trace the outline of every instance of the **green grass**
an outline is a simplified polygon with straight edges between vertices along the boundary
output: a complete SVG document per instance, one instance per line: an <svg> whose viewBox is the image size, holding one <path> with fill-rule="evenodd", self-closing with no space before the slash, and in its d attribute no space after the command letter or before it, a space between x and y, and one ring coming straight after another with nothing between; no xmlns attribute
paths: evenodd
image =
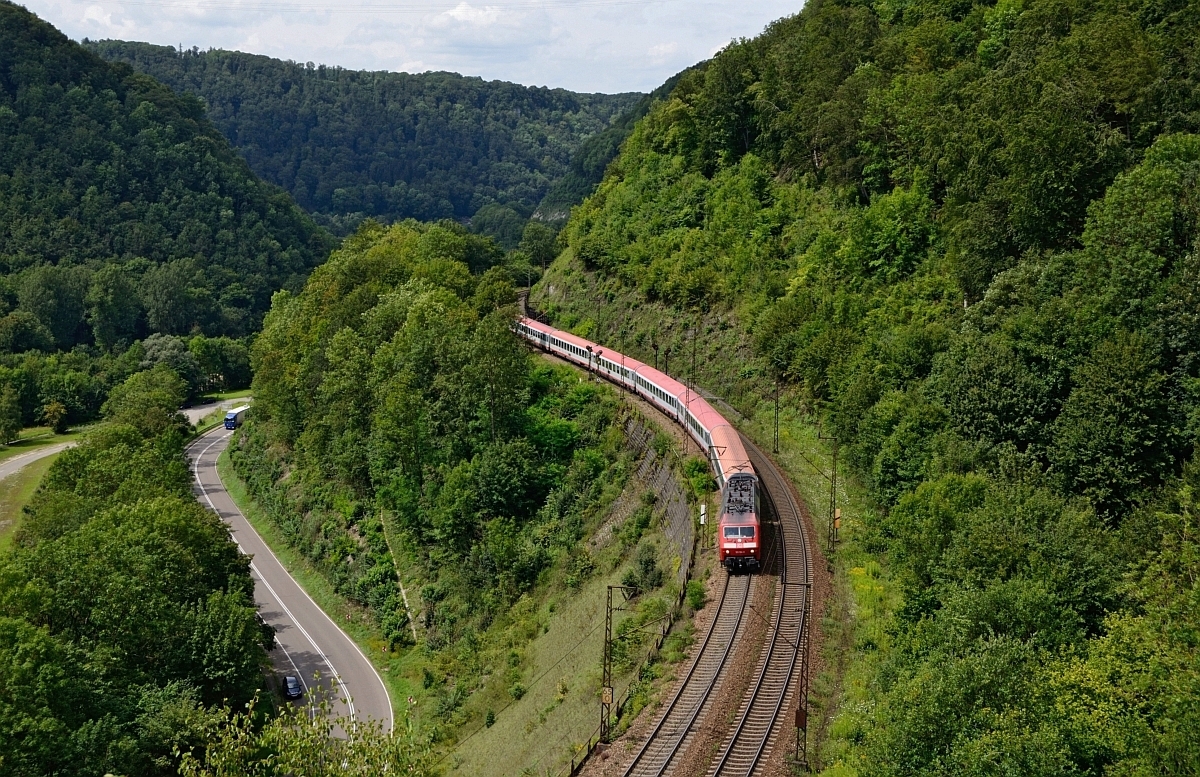
<svg viewBox="0 0 1200 777"><path fill-rule="evenodd" d="M6 550L11 546L14 535L19 526L24 507L29 503L37 487L57 456L53 454L32 462L11 476L0 481L0 550Z"/></svg>
<svg viewBox="0 0 1200 777"><path fill-rule="evenodd" d="M58 435L53 434L49 427L30 427L22 430L17 440L12 441L5 445L0 445L0 463L15 456L50 445L77 440L94 426L90 424L71 428L66 434Z"/></svg>
<svg viewBox="0 0 1200 777"><path fill-rule="evenodd" d="M469 729L444 763L449 774L476 777L503 777L520 773L542 774L559 772L582 747L598 727L606 586L619 584L624 566L613 569L611 557L599 565L612 571L594 576L577 591L550 589L540 610L544 631L526 646L519 677L526 690L518 701L509 692L511 678L499 672L469 702L479 713L474 729ZM618 698L634 679L632 671L614 678ZM495 713L495 724L490 727L481 725L488 709Z"/></svg>
<svg viewBox="0 0 1200 777"><path fill-rule="evenodd" d="M252 395L252 389L248 388L234 391L210 393L203 396L201 401L206 400L220 401L248 397Z"/></svg>
<svg viewBox="0 0 1200 777"><path fill-rule="evenodd" d="M520 649L519 669L511 672L497 671L468 702L474 726L465 727L462 738L443 763L449 775L469 777L503 777L520 774L559 774L565 771L574 755L577 759L598 728L606 587L619 584L634 555L615 534L598 545L587 544L598 570L577 589L569 589L559 576L535 594L540 601L530 620L543 625L540 633ZM645 531L642 542L652 542L659 548L659 563L669 580L650 597L674 600L679 588L673 576L682 562L657 524ZM645 672L648 682L642 684L616 728L623 731L646 703L658 694L672 670L659 661ZM690 618L680 618L662 650L662 660L676 663L684 659L692 634ZM634 650L634 667L613 677L616 698L622 698L638 679L637 665L649 649L652 635L646 634L647 643ZM520 699L514 699L509 689L518 677L525 689ZM628 611L614 613L614 629L635 613ZM645 488L641 481L629 480L623 490ZM484 725L489 709L496 715L492 727ZM534 601L526 599L523 605L532 611ZM602 525L610 513L611 508L599 517Z"/></svg>
<svg viewBox="0 0 1200 777"><path fill-rule="evenodd" d="M223 424L225 415L228 411L224 408L217 408L211 413L203 418L196 424L194 436L198 437Z"/></svg>
<svg viewBox="0 0 1200 777"><path fill-rule="evenodd" d="M218 473L232 499L290 574L313 599L358 645L378 670L387 688L397 718L403 713L411 696L417 703L417 719L428 693L422 686L423 670L428 663L419 649L412 648L395 651L387 651L387 642L365 609L342 597L311 563L288 544L282 534L247 493L244 483L235 474L227 453L223 453L218 460Z"/></svg>

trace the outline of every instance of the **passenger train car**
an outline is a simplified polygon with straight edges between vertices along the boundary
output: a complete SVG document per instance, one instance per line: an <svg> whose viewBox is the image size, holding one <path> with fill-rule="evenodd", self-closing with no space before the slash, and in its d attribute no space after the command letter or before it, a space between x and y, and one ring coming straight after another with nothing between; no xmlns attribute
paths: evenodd
<svg viewBox="0 0 1200 777"><path fill-rule="evenodd" d="M758 513L758 481L737 431L697 393L659 370L612 350L604 349L594 343L528 318L520 318L515 325L516 332L545 351L585 368L637 394L682 425L691 438L706 452L722 493L722 505L718 531L719 560L729 570L757 570L761 563L761 540Z"/></svg>

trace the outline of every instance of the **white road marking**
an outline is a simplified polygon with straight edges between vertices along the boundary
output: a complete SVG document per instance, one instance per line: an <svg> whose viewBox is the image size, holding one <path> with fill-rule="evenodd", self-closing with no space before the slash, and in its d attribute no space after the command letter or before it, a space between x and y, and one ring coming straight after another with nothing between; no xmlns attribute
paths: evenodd
<svg viewBox="0 0 1200 777"><path fill-rule="evenodd" d="M264 585L288 617L314 647L322 658L341 687L347 699L351 715L355 714L353 704L349 700L349 695L331 663L312 638L303 628L262 574L255 564L251 560L251 571ZM193 472L198 486L213 512L219 514L199 476L198 470L200 459L222 438L218 438L201 452L193 462ZM276 638L275 642L284 653L296 673L306 692L310 689L291 655L281 641ZM248 555L236 538L231 533L231 537L243 555Z"/></svg>
<svg viewBox="0 0 1200 777"><path fill-rule="evenodd" d="M332 618L317 604L303 587L296 583L297 588L362 657L367 666L371 668L384 692L388 703L389 731L394 731L394 714L389 691L375 667L354 640L350 638ZM350 696L339 674L337 674L328 658L286 606L264 578L264 583L288 616L314 647L330 669L344 693L352 715L354 715L354 707ZM200 459L218 442L230 436L227 434L216 438L204 449L194 461L193 471L198 485L212 509L216 512L216 508L199 478L198 468ZM286 567L280 562L271 549L264 540L263 544L267 551L286 573ZM243 519L248 521L235 504L234 508ZM197 441L188 447L193 447L201 441ZM252 561L252 569L257 570Z"/></svg>

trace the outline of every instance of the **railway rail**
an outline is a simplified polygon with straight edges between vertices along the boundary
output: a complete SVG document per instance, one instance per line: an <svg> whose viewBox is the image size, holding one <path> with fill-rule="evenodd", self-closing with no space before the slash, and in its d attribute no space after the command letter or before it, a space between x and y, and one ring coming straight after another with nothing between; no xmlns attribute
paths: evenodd
<svg viewBox="0 0 1200 777"><path fill-rule="evenodd" d="M774 539L770 547L775 569L763 569L778 575L765 642L755 668L755 677L738 710L736 724L722 743L708 771L709 777L760 774L784 728L781 717L797 697L806 699L808 656L806 637L811 600L812 570L799 504L783 476L764 453L717 412L699 392L658 369L577 336L526 317L515 322L514 331L538 347L633 392L680 425L708 457L723 495L721 526L736 527L737 533L720 536L722 561L764 562L765 533L755 513L754 500L742 498L757 487L774 519ZM702 723L726 667L728 655L745 619L750 586L750 578L734 576L727 579L718 612L687 674L624 775L667 775L684 756L689 739ZM733 522L733 514L749 516Z"/></svg>
<svg viewBox="0 0 1200 777"><path fill-rule="evenodd" d="M775 535L772 556L778 565L779 579L772 605L771 620L752 684L739 707L736 723L720 747L708 771L709 777L750 777L761 774L767 758L787 727L782 717L807 684L807 660L804 636L811 604L812 567L799 505L779 471L749 439L743 438L774 516ZM660 777L671 773L688 740L703 719L734 639L726 645L718 635L739 632L748 605L744 598L737 607L730 605L730 585L737 580L749 585L750 576L729 576L719 609L689 671L645 743L625 773L625 777Z"/></svg>
<svg viewBox="0 0 1200 777"><path fill-rule="evenodd" d="M749 603L752 578L748 575L726 576L717 612L682 682L643 745L625 772L625 777L649 777L665 774L672 766L707 708L739 634Z"/></svg>
<svg viewBox="0 0 1200 777"><path fill-rule="evenodd" d="M739 711L737 723L721 747L708 773L710 777L748 777L760 773L765 760L785 728L781 715L790 707L793 700L806 687L808 657L805 653L808 647L804 639L806 623L811 606L812 574L811 560L799 505L783 477L757 446L743 435L743 440L776 518L776 545L780 567L780 578L777 586L770 629L758 666L756 678ZM802 666L798 678L796 672L798 662Z"/></svg>

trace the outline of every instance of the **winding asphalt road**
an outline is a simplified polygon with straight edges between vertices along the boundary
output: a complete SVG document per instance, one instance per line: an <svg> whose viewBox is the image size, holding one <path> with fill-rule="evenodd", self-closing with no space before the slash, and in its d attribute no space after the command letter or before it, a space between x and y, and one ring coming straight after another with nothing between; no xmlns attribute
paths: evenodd
<svg viewBox="0 0 1200 777"><path fill-rule="evenodd" d="M358 720L373 719L390 731L394 722L390 697L379 674L359 648L293 579L252 527L228 494L217 473L216 460L228 445L231 433L220 426L188 445L187 453L195 476L194 490L201 503L210 506L230 527L232 536L244 553L251 556L256 600L261 616L276 629L277 646L270 657L279 675L299 675L307 690L312 690L318 673L325 689L336 696L335 713L350 713Z"/></svg>
<svg viewBox="0 0 1200 777"><path fill-rule="evenodd" d="M3 460L0 464L0 480L3 480L15 474L29 464L40 459L56 454L77 443L74 442L63 442L39 447Z"/></svg>

